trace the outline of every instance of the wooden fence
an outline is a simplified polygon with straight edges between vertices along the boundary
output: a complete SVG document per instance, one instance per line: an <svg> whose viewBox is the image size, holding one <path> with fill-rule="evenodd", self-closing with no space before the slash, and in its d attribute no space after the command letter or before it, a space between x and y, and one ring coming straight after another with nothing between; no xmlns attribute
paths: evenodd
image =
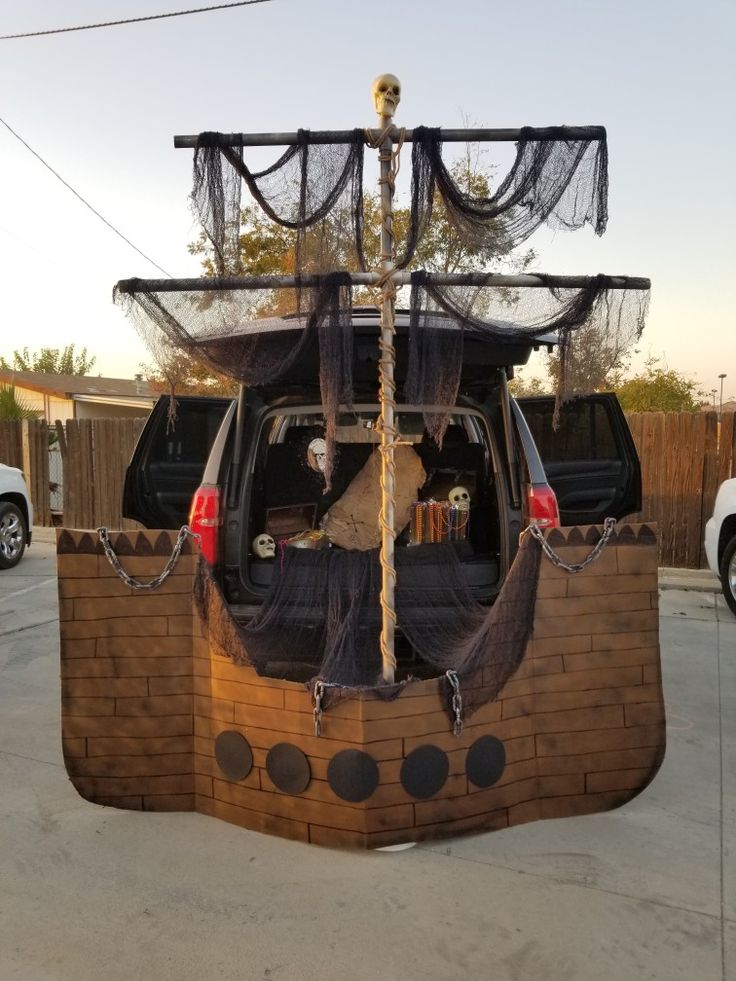
<svg viewBox="0 0 736 981"><path fill-rule="evenodd" d="M627 416L642 463L643 501L642 511L630 520L657 522L660 534L660 565L687 568L704 568L703 534L705 523L712 513L716 490L722 481L736 475L736 429L734 413L724 413L720 425L716 412L693 413L652 413L632 414ZM75 420L56 424L63 460L63 525L72 528L94 528L102 524L112 529L132 529L139 525L121 517L124 472L145 419L100 419L96 420ZM21 422L0 422L0 461L23 469L29 484L38 524L51 524L48 487L48 429L43 421L31 420Z"/></svg>
<svg viewBox="0 0 736 981"><path fill-rule="evenodd" d="M717 412L683 413L636 413L627 416L641 462L643 491L642 511L630 520L657 521L660 540L660 565L684 568L701 568L706 566L703 539L705 524L712 513L717 489L721 482L736 475L736 430L734 413L724 413L719 427Z"/></svg>
<svg viewBox="0 0 736 981"><path fill-rule="evenodd" d="M56 428L61 450L64 474L63 485L63 524L70 528L94 528L102 525L115 529L131 529L141 527L138 523L122 518L122 503L124 476L133 449L146 420L141 419L108 419L70 420L63 424L57 421Z"/></svg>
<svg viewBox="0 0 736 981"><path fill-rule="evenodd" d="M40 525L51 524L49 472L49 431L45 420L28 419L20 421L0 421L0 462L21 469L25 476L34 509L34 523Z"/></svg>

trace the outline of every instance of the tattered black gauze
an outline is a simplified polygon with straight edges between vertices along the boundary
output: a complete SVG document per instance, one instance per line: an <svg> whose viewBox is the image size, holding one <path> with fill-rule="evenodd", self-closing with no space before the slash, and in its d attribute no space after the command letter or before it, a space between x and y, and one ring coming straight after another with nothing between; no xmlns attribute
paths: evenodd
<svg viewBox="0 0 736 981"><path fill-rule="evenodd" d="M580 289L561 289L553 286L508 288L494 285L493 273L480 286L443 286L436 283L431 273L417 272L412 275L408 367L404 394L411 404L446 407L446 411L424 413L426 429L440 446L458 395L462 370L464 338L469 332L477 339L500 345L506 344L531 343L547 335L560 342L562 350L562 369L558 384L558 403L572 394L568 382L570 360L575 357L575 336L582 329L594 330L598 343L622 354L640 337L644 327L649 298L649 289L616 289L617 278L598 274ZM534 274L543 281L549 277Z"/></svg>
<svg viewBox="0 0 736 981"><path fill-rule="evenodd" d="M381 574L378 551L306 550L286 546L275 560L272 584L260 610L246 626L236 623L207 564L202 562L195 583L195 597L201 617L206 621L212 641L237 663L250 665L266 676L320 680L328 684L325 706L344 689L368 689L394 696L399 689L382 684L379 637L381 624L380 592ZM498 694L521 662L533 625L541 549L531 536L525 536L493 607L483 607L472 597L453 546L439 544L396 549L397 582L396 599L397 624L420 658L442 674L450 669L458 673L466 716Z"/></svg>
<svg viewBox="0 0 736 981"><path fill-rule="evenodd" d="M252 291L220 289L218 279L208 281L211 288L195 291L148 291L136 289L136 280L129 280L115 288L114 300L125 309L148 347L155 352L163 335L175 348L205 362L212 368L250 386L263 386L277 381L295 365L316 337L319 349L321 398L325 417L327 453L325 472L326 490L330 487L338 407L353 404L353 345L351 280L347 273L332 273L319 278L316 286L305 287L308 311L294 316L253 319L255 299ZM261 291L256 298L264 299Z"/></svg>
<svg viewBox="0 0 736 981"><path fill-rule="evenodd" d="M298 130L299 143L289 147L267 170L253 173L243 159L243 147L228 147L226 134L201 133L202 142L219 142L218 146L198 146L194 154L192 204L213 247L218 275L237 274L242 271L239 249L241 198L242 181L265 214L275 222L298 232L295 262L297 274L319 273L363 262L363 185L364 131L355 129L352 142L337 144L322 142L320 133Z"/></svg>
<svg viewBox="0 0 736 981"><path fill-rule="evenodd" d="M270 168L253 173L244 161L242 147L229 147L227 134L202 133L200 142L218 144L195 148L192 203L214 251L218 275L237 274L242 270L239 253L241 186L243 181L268 218L297 232L296 273L302 275L349 267L354 260L362 271L368 269L364 248L363 173L365 132L356 128L349 144L323 144L324 133L299 130L299 143L289 147ZM570 139L567 127L523 128L511 169L490 198L475 198L458 186L442 157L441 130L420 126L413 130L410 218L406 247L395 263L400 270L410 263L430 223L435 194L441 195L450 221L466 245L474 251L493 247L498 254L507 254L531 235L544 222L555 228L577 229L589 223L600 236L607 226L608 164L606 133L601 126L598 139Z"/></svg>
<svg viewBox="0 0 736 981"><path fill-rule="evenodd" d="M404 252L397 260L397 268L405 268L412 259L431 220L435 191L441 196L449 220L466 246L476 252L493 246L500 254L506 254L522 243L544 222L554 228L576 229L590 223L598 236L604 233L608 218L608 158L606 134L602 127L598 139L569 139L567 127L523 128L512 167L491 198L474 197L462 189L453 178L442 156L441 130L420 126L413 130L410 224Z"/></svg>

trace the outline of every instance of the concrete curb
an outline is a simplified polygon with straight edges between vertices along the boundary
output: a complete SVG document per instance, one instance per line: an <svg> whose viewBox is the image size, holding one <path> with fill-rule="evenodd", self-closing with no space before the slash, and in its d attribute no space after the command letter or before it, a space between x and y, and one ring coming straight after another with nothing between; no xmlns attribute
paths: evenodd
<svg viewBox="0 0 736 981"><path fill-rule="evenodd" d="M675 589L693 591L718 593L722 590L720 580L708 570L692 570L669 568L660 568L658 572L659 588L666 590Z"/></svg>
<svg viewBox="0 0 736 981"><path fill-rule="evenodd" d="M708 570L693 570L674 568L660 568L658 579L659 588L663 590L677 589L681 590L717 593L721 591L720 581ZM56 528L34 526L33 533L33 541L54 544L56 540Z"/></svg>

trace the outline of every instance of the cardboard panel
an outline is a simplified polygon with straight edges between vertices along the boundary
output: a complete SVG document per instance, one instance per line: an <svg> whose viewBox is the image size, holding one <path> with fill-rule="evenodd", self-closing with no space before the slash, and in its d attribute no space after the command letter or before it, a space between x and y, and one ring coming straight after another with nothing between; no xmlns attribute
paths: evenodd
<svg viewBox="0 0 736 981"><path fill-rule="evenodd" d="M651 525L621 526L598 560L574 575L542 559L533 634L520 667L496 699L465 720L462 734L454 736L438 679L412 683L391 703L365 692L340 702L323 714L321 736L314 735L311 696L301 683L259 677L252 668L236 665L210 643L192 602L192 585L198 559L188 543L174 573L159 590L139 593L118 580L92 532L61 530L58 537L63 749L69 778L82 796L97 803L139 810L195 810L256 831L329 846L368 847L507 827L533 820L592 813L619 806L642 791L656 773L665 752L665 724L658 642L657 542ZM133 576L151 577L159 573L176 540L174 532L144 531L110 536L123 567ZM370 797L357 803L340 799L329 782L329 760L344 749L360 750L375 759L380 781ZM284 743L306 755L311 779L303 793L280 792L265 769L270 749ZM242 780L229 780L217 763L214 746L218 734L235 731L246 739L254 763ZM550 531L548 541L567 563L578 562L588 554L596 529L576 528ZM469 751L476 781L495 780L491 786L475 786L467 776ZM430 797L415 797L405 788L433 788ZM494 759L483 767L485 747L493 747ZM481 670L474 683L480 689L487 680Z"/></svg>

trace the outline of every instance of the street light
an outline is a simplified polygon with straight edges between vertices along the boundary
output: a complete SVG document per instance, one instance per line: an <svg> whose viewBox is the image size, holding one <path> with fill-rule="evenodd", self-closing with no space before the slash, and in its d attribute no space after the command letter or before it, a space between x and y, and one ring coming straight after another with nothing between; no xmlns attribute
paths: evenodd
<svg viewBox="0 0 736 981"><path fill-rule="evenodd" d="M722 414L723 396L723 383L728 374L724 373L720 373L718 377L720 381L720 391L719 414L719 420Z"/></svg>

